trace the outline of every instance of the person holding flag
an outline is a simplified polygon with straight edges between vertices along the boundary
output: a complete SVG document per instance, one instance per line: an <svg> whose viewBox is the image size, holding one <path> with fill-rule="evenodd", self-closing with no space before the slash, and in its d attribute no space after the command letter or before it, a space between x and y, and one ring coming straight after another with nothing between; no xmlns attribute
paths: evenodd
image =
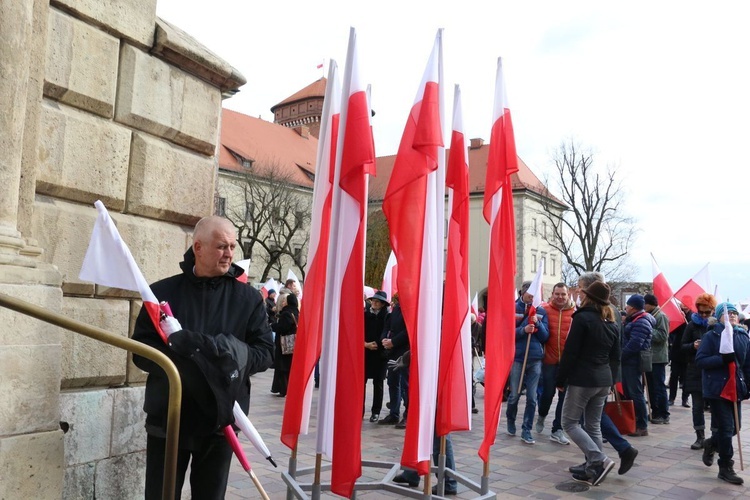
<svg viewBox="0 0 750 500"><path fill-rule="evenodd" d="M739 433L741 412L738 402L749 398L746 382L750 377L750 338L746 330L739 322L739 312L734 305L726 302L718 305L715 310L716 323L706 332L698 348L695 359L696 367L703 370L702 384L704 397L710 401L712 422L712 435L704 441L703 463L707 466L712 466L714 459L714 455L718 451L719 478L732 484L741 485L745 481L734 472L732 437L735 433Z"/></svg>
<svg viewBox="0 0 750 500"><path fill-rule="evenodd" d="M245 272L231 261L236 243L235 228L227 219L212 216L201 219L195 226L192 247L188 249L181 264L182 273L157 282L150 287L155 296L169 304L174 317L159 324L169 337L167 345L153 323L145 305L141 310L135 325L133 338L162 352L174 362L180 373L183 387L176 491L181 492L188 464L191 466L190 479L192 498L224 498L233 450L221 431L223 427L233 422L232 407L235 399L246 414L249 408L250 384L249 375L266 370L273 361L273 341L261 293L237 279ZM145 499L162 499L162 491L169 384L166 375L157 365L143 357L133 355L134 364L149 374L146 385L144 408L146 414L147 447ZM214 389L218 379L218 386L227 385L236 388L235 393L223 395Z"/></svg>
<svg viewBox="0 0 750 500"><path fill-rule="evenodd" d="M524 384L526 392L526 405L522 425L522 439L525 444L535 444L531 433L537 402L537 391L541 373L542 359L544 355L544 349L543 345L549 337L547 313L541 306L536 308L531 305L535 298L531 288L532 282L523 282L516 305L515 355L510 374L510 393L507 404L506 416L507 420L507 435L516 436L516 427L515 423L520 395L520 385ZM525 364L525 374L522 381L522 372ZM541 293L541 289L534 292Z"/></svg>

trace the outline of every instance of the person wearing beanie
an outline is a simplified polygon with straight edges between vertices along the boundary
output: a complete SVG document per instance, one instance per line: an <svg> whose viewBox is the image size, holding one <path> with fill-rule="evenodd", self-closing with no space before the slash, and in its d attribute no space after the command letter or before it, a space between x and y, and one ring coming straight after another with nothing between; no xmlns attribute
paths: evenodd
<svg viewBox="0 0 750 500"><path fill-rule="evenodd" d="M619 322L609 306L610 286L598 280L582 290L583 295L580 308L574 313L570 330L562 355L556 381L557 388L566 392L562 413L562 424L565 431L585 455L586 461L582 471L573 471L573 480L580 482L585 482L595 486L601 483L614 466L614 462L603 451L601 424L602 411L609 392L617 377L620 357Z"/></svg>
<svg viewBox="0 0 750 500"><path fill-rule="evenodd" d="M668 396L666 382L666 368L668 361L668 350L669 318L662 312L658 305L658 298L653 294L649 293L644 296L645 311L652 315L656 321L652 334L651 342L652 358L652 370L646 373L646 378L651 399L651 409L652 417L650 421L655 424L669 424Z"/></svg>
<svg viewBox="0 0 750 500"><path fill-rule="evenodd" d="M718 462L719 469L718 478L732 484L741 485L745 481L734 470L732 438L741 418L741 405L737 403L749 398L746 381L750 381L750 338L743 326L739 324L739 312L733 304L723 303L716 306L715 313L716 322L705 334L698 348L695 359L696 366L703 370L702 385L704 399L710 400L711 412L712 435L704 441L702 461L707 466L712 466L716 451L719 455ZM736 400L725 399L724 389L731 372L730 365L735 364ZM723 345L722 338L726 320L730 324L732 340ZM738 419L735 423L735 413Z"/></svg>
<svg viewBox="0 0 750 500"><path fill-rule="evenodd" d="M648 411L645 399L642 378L644 369L641 365L641 352L651 349L652 332L657 320L644 310L645 302L643 295L633 294L626 302L625 316L622 340L622 382L626 397L634 402L636 421L636 431L630 436L639 437L648 435Z"/></svg>
<svg viewBox="0 0 750 500"><path fill-rule="evenodd" d="M705 332L709 329L708 319L713 317L717 302L713 295L704 292L695 299L695 306L697 311L690 316L690 320L683 333L681 351L685 357L686 365L686 371L683 391L688 391L692 400L692 417L693 425L696 435L696 441L691 445L691 449L698 450L703 448L705 436L704 402L702 388L702 371L696 366L695 357Z"/></svg>

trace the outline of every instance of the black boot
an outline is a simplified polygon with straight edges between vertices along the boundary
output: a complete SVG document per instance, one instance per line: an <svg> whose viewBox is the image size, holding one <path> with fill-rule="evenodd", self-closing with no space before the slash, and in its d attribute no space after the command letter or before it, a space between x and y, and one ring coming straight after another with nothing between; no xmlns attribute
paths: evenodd
<svg viewBox="0 0 750 500"><path fill-rule="evenodd" d="M709 467L713 465L715 452L716 452L712 438L706 438L703 443L703 451L702 460L705 465Z"/></svg>
<svg viewBox="0 0 750 500"><path fill-rule="evenodd" d="M736 474L733 468L734 461L730 460L726 466L720 466L719 471L718 478L723 480L732 484L741 485L745 482L741 477Z"/></svg>
<svg viewBox="0 0 750 500"><path fill-rule="evenodd" d="M704 446L705 435L704 430L696 430L696 441L689 447L693 450L698 450L703 448Z"/></svg>

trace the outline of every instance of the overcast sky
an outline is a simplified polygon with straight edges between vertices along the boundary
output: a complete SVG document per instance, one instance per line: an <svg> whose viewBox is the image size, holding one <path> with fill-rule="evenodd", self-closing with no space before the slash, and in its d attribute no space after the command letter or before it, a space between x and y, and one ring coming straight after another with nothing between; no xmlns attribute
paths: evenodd
<svg viewBox="0 0 750 500"><path fill-rule="evenodd" d="M707 263L720 295L735 302L750 297L750 259L747 214L748 143L750 136L750 73L748 59L750 40L745 3L740 0L715 2L494 1L382 0L377 2L317 1L252 2L244 0L159 0L156 14L191 34L239 70L249 80L238 95L224 102L225 107L271 121L270 107L324 75L316 66L333 58L343 68L350 25L357 29L362 80L372 83L373 124L377 155L394 155L438 28L443 28L447 128L450 123L453 84L462 88L464 125L467 136L490 139L496 57L502 56L519 155L542 180L550 173L551 153L563 140L572 138L595 152L596 165L618 167L624 181L628 212L637 219L640 232L632 257L638 280L651 281L651 251L672 286L676 289Z"/></svg>

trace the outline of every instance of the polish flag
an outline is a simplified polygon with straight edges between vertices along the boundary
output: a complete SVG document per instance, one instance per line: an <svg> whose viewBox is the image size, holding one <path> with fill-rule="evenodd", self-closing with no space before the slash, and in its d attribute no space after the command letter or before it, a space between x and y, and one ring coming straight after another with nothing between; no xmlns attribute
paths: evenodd
<svg viewBox="0 0 750 500"><path fill-rule="evenodd" d="M674 295L680 302L690 308L693 312L697 312L697 309L695 305L695 300L700 294L705 293L712 289L708 263L703 268L682 286Z"/></svg>
<svg viewBox="0 0 750 500"><path fill-rule="evenodd" d="M123 240L103 203L97 200L94 204L98 212L89 245L82 264L79 279L92 282L101 285L139 292L146 310L157 332L166 344L167 336L160 327L160 312L159 303L136 263L129 249Z"/></svg>
<svg viewBox="0 0 750 500"><path fill-rule="evenodd" d="M268 293L272 290L278 294L280 288L280 284L273 278L269 278L266 283L263 284L260 291L264 298L268 298Z"/></svg>
<svg viewBox="0 0 750 500"><path fill-rule="evenodd" d="M328 255L333 189L333 178L336 156L336 146L341 107L341 90L336 61L330 62L322 115L316 165L316 172L313 196L312 221L308 251L306 282L308 293L304 307L300 311L296 340L295 356L293 356L281 433L281 441L291 449L296 449L299 434L307 434L309 430L310 411L314 382L313 371L321 352L325 293L328 265Z"/></svg>
<svg viewBox="0 0 750 500"><path fill-rule="evenodd" d="M383 210L390 226L390 241L399 265L398 290L410 345L411 357L409 372L409 412L401 464L417 470L420 475L429 474L435 420L440 330L440 319L443 271L443 230L445 207L445 164L442 131L442 102L440 85L442 73L442 30L438 30L432 51L414 103L408 118L383 202Z"/></svg>
<svg viewBox="0 0 750 500"><path fill-rule="evenodd" d="M511 175L518 171L518 165L511 116L508 106L502 67L502 59L498 58L492 128L484 196L484 216L490 227L489 271L485 326L485 410L484 437L478 452L485 464L489 461L490 447L494 444L501 410L502 395L510 370L515 352L515 272L516 266L515 227L511 180Z"/></svg>
<svg viewBox="0 0 750 500"><path fill-rule="evenodd" d="M471 326L469 306L469 187L468 154L463 127L460 87L456 85L454 93L453 128L446 177L446 186L449 190L451 213L449 220L447 261L444 290L444 294L436 424L438 436L443 436L451 432L471 429L471 379L472 373L471 340Z"/></svg>
<svg viewBox="0 0 750 500"><path fill-rule="evenodd" d="M669 319L669 330L670 332L685 322L685 317L680 308L674 300L674 294L663 273L658 266L653 255L651 253L653 280L653 292L657 299L657 301L660 305L661 312L665 314Z"/></svg>
<svg viewBox="0 0 750 500"><path fill-rule="evenodd" d="M734 333L733 328L729 321L729 316L727 313L727 308L728 304L725 303L723 318L724 328L721 333L719 353L724 354L734 353ZM737 402L736 373L736 362L732 361L727 365L729 372L728 380L719 396L730 401Z"/></svg>
<svg viewBox="0 0 750 500"><path fill-rule="evenodd" d="M392 300L394 295L398 292L397 283L397 277L398 267L395 253L391 251L389 258L387 262L382 283L381 290L385 291L388 295L389 300Z"/></svg>
<svg viewBox="0 0 750 500"><path fill-rule="evenodd" d="M363 290L368 176L375 171L375 157L370 119L370 109L366 90L359 77L359 68L356 53L356 32L352 27L350 34L343 88L333 187L328 263L323 321L323 343L320 362L320 389L318 411L317 453L324 454L332 460L331 492L350 498L357 478L361 475L361 425L364 400L364 321L362 297L351 291Z"/></svg>

